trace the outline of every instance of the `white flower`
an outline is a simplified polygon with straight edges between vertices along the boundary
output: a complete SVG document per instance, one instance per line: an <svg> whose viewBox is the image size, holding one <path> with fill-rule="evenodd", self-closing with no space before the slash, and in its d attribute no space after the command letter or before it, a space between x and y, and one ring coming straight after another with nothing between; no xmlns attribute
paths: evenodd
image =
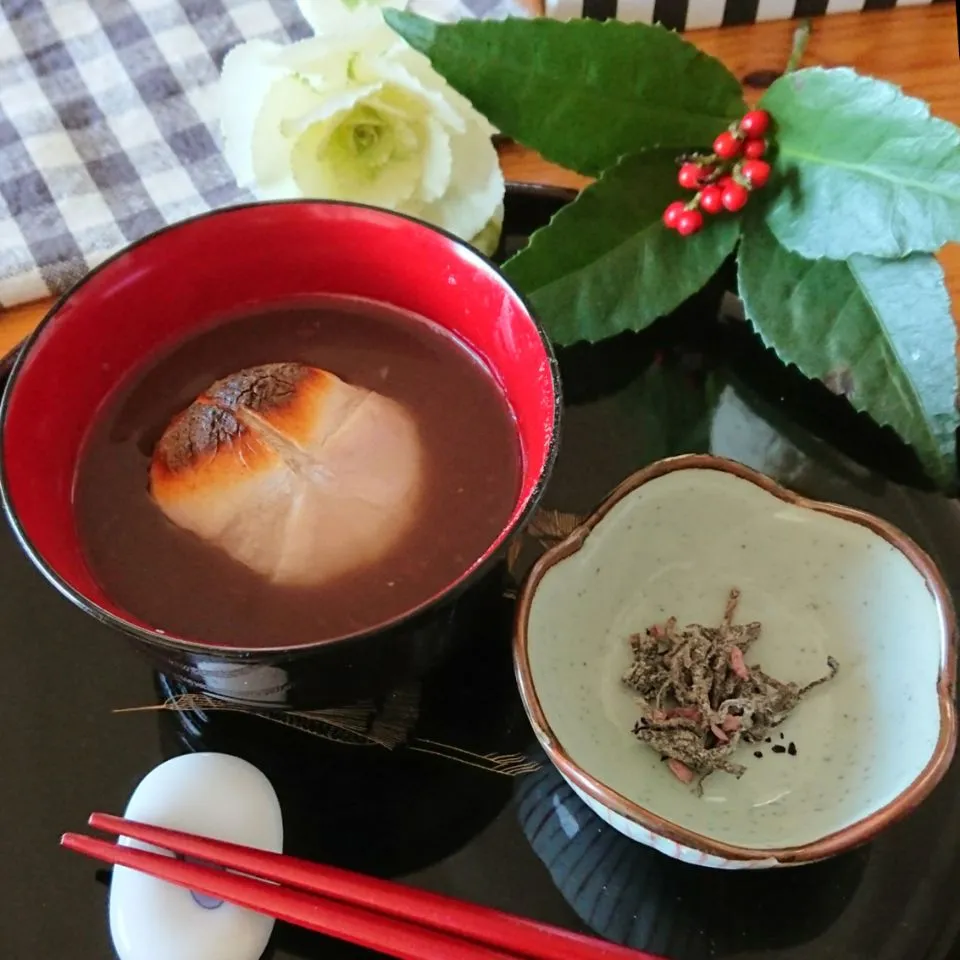
<svg viewBox="0 0 960 960"><path fill-rule="evenodd" d="M256 39L232 49L223 63L221 86L224 153L239 183L263 199L328 198L369 204L416 216L470 241L501 215L505 183L491 139L494 128L435 72L426 58L412 49L383 22L379 0L346 11L330 5L341 0L302 0L302 10L318 35L286 47ZM384 0L393 7L403 0Z"/></svg>

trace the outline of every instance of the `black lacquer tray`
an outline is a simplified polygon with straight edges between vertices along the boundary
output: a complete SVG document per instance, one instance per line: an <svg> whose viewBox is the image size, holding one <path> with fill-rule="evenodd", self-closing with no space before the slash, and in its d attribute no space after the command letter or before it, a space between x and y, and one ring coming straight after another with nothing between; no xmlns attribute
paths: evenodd
<svg viewBox="0 0 960 960"><path fill-rule="evenodd" d="M471 754L523 754L540 761L515 690L510 659L510 598L497 601L457 655L416 689L376 708L380 722L393 711L401 718L390 728L417 746L386 749L335 727L321 737L262 717L205 709L116 713L117 709L155 704L176 693L121 639L71 607L36 574L5 529L0 530L0 646L4 668L0 712L0 955L11 960L108 960L112 955L105 916L110 874L57 848L60 832L81 827L91 809L120 812L137 781L161 760L190 749L232 752L260 766L274 782L283 805L289 852L389 877L614 939L678 960L747 957L765 960L960 960L960 763L916 814L857 852L817 865L763 873L723 873L685 865L625 839L594 817L549 765L514 777L469 765ZM653 459L679 452L710 451L740 459L803 493L872 510L901 526L935 557L955 593L960 589L960 514L957 504L919 489L914 461L894 439L848 411L838 399L787 374L753 340L736 316L722 320L724 277L681 310L643 335L561 353L568 405L561 457L544 506L584 513L624 476ZM514 188L507 199L507 245L516 247L569 197L555 190ZM267 960L359 960L371 954L278 924Z"/></svg>

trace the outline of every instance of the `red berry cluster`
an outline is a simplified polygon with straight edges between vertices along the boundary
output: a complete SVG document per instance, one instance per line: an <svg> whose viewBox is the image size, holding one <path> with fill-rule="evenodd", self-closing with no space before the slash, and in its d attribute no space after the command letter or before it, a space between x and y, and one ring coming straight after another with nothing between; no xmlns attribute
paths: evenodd
<svg viewBox="0 0 960 960"><path fill-rule="evenodd" d="M703 213L716 214L724 210L735 212L745 207L751 190L763 188L770 176L770 165L762 159L768 144L764 138L770 126L770 114L764 110L751 110L735 125L717 137L713 145L713 155L687 157L680 167L678 178L680 186L697 192L689 202L677 201L667 206L662 218L665 225L684 236L700 231L704 222Z"/></svg>

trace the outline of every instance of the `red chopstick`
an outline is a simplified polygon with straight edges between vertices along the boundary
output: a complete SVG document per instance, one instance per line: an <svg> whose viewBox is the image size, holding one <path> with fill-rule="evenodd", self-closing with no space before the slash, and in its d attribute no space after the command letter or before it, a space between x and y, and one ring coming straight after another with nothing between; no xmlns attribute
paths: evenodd
<svg viewBox="0 0 960 960"><path fill-rule="evenodd" d="M135 869L201 893L404 960L442 957L449 960L656 960L651 955L509 914L424 891L287 856L130 821L98 812L89 817L90 826L245 874L241 876L132 848L73 834L63 835L62 845L92 857Z"/></svg>
<svg viewBox="0 0 960 960"><path fill-rule="evenodd" d="M443 957L452 960L516 960L516 956L428 929L298 891L273 887L259 880L237 876L207 867L176 860L166 856L75 834L65 834L62 840L64 846L94 858L128 867L200 893L327 935L404 960L426 960L431 957Z"/></svg>

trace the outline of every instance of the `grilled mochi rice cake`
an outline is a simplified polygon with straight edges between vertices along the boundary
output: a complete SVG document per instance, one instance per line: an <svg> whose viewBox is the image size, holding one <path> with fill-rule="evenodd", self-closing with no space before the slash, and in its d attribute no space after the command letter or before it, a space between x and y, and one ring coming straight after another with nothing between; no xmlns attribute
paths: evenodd
<svg viewBox="0 0 960 960"><path fill-rule="evenodd" d="M169 520L213 545L277 585L316 586L384 558L416 520L422 489L422 450L416 422L402 405L374 392L348 384L325 370L297 363L281 363L247 368L216 382L171 421L154 449L148 475L151 496Z"/></svg>

